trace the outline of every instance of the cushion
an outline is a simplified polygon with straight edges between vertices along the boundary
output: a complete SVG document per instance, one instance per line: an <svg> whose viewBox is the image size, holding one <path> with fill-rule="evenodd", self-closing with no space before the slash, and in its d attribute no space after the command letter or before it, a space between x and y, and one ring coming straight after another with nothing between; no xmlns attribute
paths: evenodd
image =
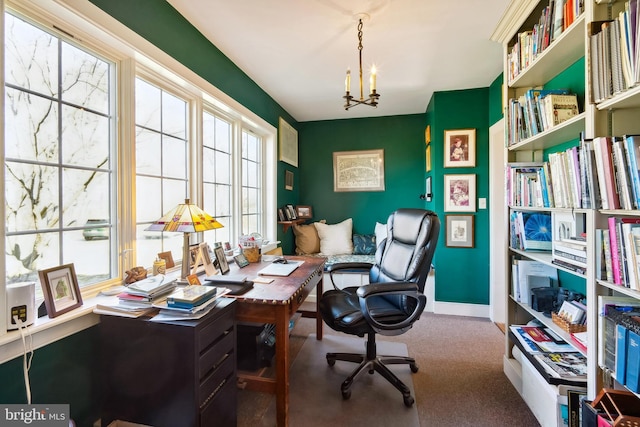
<svg viewBox="0 0 640 427"><path fill-rule="evenodd" d="M376 246L380 244L387 236L387 225L376 222L375 231L374 230L376 237Z"/></svg>
<svg viewBox="0 0 640 427"><path fill-rule="evenodd" d="M302 225L295 224L292 226L295 239L295 244L296 248L295 251L297 255L301 255L314 254L320 252L320 240L314 224ZM320 221L324 223L324 220Z"/></svg>
<svg viewBox="0 0 640 427"><path fill-rule="evenodd" d="M376 238L375 234L362 235L358 234L353 234L353 242L354 246L353 253L355 255L370 255L375 254L376 248Z"/></svg>
<svg viewBox="0 0 640 427"><path fill-rule="evenodd" d="M352 233L352 219L349 218L339 223L330 225L321 223L314 223L320 240L320 253L327 255L352 254L353 250Z"/></svg>

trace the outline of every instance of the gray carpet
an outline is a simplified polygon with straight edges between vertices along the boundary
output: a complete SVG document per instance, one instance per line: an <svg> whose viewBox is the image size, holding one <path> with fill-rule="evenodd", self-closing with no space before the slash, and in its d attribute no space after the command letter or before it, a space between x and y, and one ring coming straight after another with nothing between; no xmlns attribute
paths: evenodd
<svg viewBox="0 0 640 427"><path fill-rule="evenodd" d="M345 401L341 396L340 386L343 380L358 366L354 363L338 361L332 368L327 364L325 354L329 352L349 352L360 353L364 352L364 339L348 336L325 335L322 341L316 340L315 334L310 334L306 340L291 367L290 376L290 426L337 426L341 425L374 427L401 426L405 427L420 426L416 406L408 408L403 404L402 394L378 373L371 375L365 373L357 379L352 386L352 397ZM384 354L404 356L408 355L406 344L376 340L378 354ZM412 380L412 375L408 365L397 365L389 367L411 390L415 397ZM265 419L273 420L275 416L275 399L267 411ZM315 405L308 402L318 402Z"/></svg>

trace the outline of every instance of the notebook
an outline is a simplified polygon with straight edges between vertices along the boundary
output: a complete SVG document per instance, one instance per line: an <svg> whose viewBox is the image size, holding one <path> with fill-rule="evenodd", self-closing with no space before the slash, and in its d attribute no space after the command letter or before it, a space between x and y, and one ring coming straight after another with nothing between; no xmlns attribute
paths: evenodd
<svg viewBox="0 0 640 427"><path fill-rule="evenodd" d="M304 261L290 261L286 264L276 263L272 263L257 273L260 275L283 276L287 276L297 269Z"/></svg>

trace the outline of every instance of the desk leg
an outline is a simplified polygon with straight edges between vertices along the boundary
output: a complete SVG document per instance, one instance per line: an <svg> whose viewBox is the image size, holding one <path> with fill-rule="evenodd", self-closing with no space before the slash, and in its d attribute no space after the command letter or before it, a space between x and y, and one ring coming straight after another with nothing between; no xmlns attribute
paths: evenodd
<svg viewBox="0 0 640 427"><path fill-rule="evenodd" d="M316 336L317 340L322 340L323 336L323 320L319 309L319 305L321 297L323 293L323 279L322 276L316 286L317 295L316 300Z"/></svg>
<svg viewBox="0 0 640 427"><path fill-rule="evenodd" d="M275 357L276 365L276 419L278 427L287 427L289 420L289 364L290 360L289 351L289 326L288 305L276 305L276 353Z"/></svg>

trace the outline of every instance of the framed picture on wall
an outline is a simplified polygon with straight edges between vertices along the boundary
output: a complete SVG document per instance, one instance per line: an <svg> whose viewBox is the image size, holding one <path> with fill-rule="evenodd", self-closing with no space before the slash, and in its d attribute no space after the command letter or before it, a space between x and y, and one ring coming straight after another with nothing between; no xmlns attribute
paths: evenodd
<svg viewBox="0 0 640 427"><path fill-rule="evenodd" d="M470 248L474 247L474 215L445 215L446 221L446 246L449 247Z"/></svg>
<svg viewBox="0 0 640 427"><path fill-rule="evenodd" d="M476 163L476 134L475 129L461 129L457 130L446 130L444 136L444 167L475 167Z"/></svg>
<svg viewBox="0 0 640 427"><path fill-rule="evenodd" d="M333 152L334 186L334 192L340 192L371 191L385 191L384 170L384 149L373 150Z"/></svg>
<svg viewBox="0 0 640 427"><path fill-rule="evenodd" d="M298 168L298 131L295 129L281 117L279 119L279 127L278 131L279 137L279 160L289 164Z"/></svg>
<svg viewBox="0 0 640 427"><path fill-rule="evenodd" d="M476 174L466 174L464 175L444 175L444 194L445 196L444 211L455 212L476 212Z"/></svg>

